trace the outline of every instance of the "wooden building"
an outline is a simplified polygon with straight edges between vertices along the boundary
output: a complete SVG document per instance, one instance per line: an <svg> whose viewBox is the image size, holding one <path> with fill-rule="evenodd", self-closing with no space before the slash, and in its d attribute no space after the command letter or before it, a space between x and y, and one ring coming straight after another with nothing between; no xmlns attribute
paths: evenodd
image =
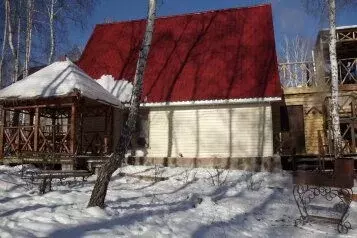
<svg viewBox="0 0 357 238"><path fill-rule="evenodd" d="M70 61L64 61L54 63L42 69L22 80L0 90L1 120L0 131L0 159L4 160L15 161L19 159L22 161L27 159L33 161L55 156L58 160L64 159L71 165L75 164L75 158L79 156L92 156L106 154L112 152L113 118L113 111L123 108L122 103L118 100Z"/></svg>
<svg viewBox="0 0 357 238"><path fill-rule="evenodd" d="M330 109L330 74L328 40L328 29L319 32L316 42L314 53L315 57L312 62L306 62L284 63L279 65L280 78L283 83L284 91L284 103L274 109L274 116L277 122L280 118L280 123L275 123L274 133L275 137L276 151L285 156L296 155L315 155L321 156L333 154L332 138L330 117L329 113ZM357 76L357 26L337 27L337 45L338 73L340 86L339 97L339 108L341 132L343 139L343 150L345 154L356 154L356 148L357 129L356 120Z"/></svg>
<svg viewBox="0 0 357 238"><path fill-rule="evenodd" d="M138 140L133 143L133 156L142 163L156 163L172 165L217 166L228 168L266 169L271 170L281 163L273 155L273 134L272 105L281 100L282 93L278 75L271 5L263 5L253 7L222 10L158 18L155 22L155 29L146 69L142 101L141 122L138 126L139 131ZM98 79L105 75L112 75L115 80L133 80L139 50L145 28L145 20L122 22L97 25L78 63L81 68L92 77ZM120 124L124 119L117 117L113 120Z"/></svg>

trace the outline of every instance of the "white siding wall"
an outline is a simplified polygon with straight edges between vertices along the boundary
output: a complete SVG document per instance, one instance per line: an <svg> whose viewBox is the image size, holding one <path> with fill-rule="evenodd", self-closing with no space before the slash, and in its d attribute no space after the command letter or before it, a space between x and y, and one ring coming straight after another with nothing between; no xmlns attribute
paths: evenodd
<svg viewBox="0 0 357 238"><path fill-rule="evenodd" d="M148 157L176 157L181 154L185 157L248 157L271 156L273 152L272 131L272 123L271 108L269 104L247 104L243 105L219 106L170 107L162 108L151 108L149 115L149 140Z"/></svg>

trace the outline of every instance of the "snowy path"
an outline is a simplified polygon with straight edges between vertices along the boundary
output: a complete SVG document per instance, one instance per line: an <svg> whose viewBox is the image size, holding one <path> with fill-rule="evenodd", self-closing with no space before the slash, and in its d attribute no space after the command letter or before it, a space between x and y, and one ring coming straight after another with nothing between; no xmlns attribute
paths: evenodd
<svg viewBox="0 0 357 238"><path fill-rule="evenodd" d="M221 171L220 179L211 177L218 171L205 169L165 168L138 166L131 166L125 167L120 171L133 174L150 175L156 174L170 178L168 180L155 183L132 177L124 177L114 176L109 189L107 199L107 207L103 210L96 208L86 208L95 177L91 177L84 185L79 183L65 186L55 186L54 191L41 196L37 194L37 187L29 188L19 176L19 167L12 167L0 166L0 238L13 237L357 237L357 206L353 203L349 219L352 225L352 229L348 235L338 235L334 225L307 224L303 227L297 227L293 225L298 212L292 195L291 176L286 172L277 174L263 173L252 173L241 171Z"/></svg>

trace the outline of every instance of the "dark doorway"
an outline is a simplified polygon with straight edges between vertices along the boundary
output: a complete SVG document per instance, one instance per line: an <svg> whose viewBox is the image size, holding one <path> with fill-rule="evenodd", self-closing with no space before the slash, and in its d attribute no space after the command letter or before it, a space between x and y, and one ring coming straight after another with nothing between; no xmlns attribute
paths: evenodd
<svg viewBox="0 0 357 238"><path fill-rule="evenodd" d="M305 144L304 121L304 113L302 105L292 105L290 106L281 106L280 109L281 133L281 154L286 155L305 154Z"/></svg>

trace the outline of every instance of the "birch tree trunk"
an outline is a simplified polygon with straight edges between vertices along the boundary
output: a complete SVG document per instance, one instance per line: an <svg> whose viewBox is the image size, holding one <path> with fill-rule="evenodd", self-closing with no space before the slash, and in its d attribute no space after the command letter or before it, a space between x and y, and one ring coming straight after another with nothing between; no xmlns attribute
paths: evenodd
<svg viewBox="0 0 357 238"><path fill-rule="evenodd" d="M144 71L150 48L154 28L154 24L156 13L156 0L149 0L149 4L148 17L144 39L140 50L135 73L133 93L131 101L129 115L120 137L118 145L112 157L105 163L104 163L99 172L98 177L94 186L88 206L89 207L97 206L103 209L108 186L112 175L121 165L128 147L131 138L134 131L138 115L142 90Z"/></svg>
<svg viewBox="0 0 357 238"><path fill-rule="evenodd" d="M11 16L11 5L9 0L6 0L6 6L8 21L7 19L8 31L8 43L11 50L12 56L12 62L14 63L13 66L14 66L12 76L12 81L14 82L16 81L15 76L16 66L15 68L16 55L17 55L13 40L14 39L13 35L13 30Z"/></svg>
<svg viewBox="0 0 357 238"><path fill-rule="evenodd" d="M24 69L23 78L25 78L28 76L29 64L31 52L32 33L32 29L33 11L33 0L28 0L27 3L27 18L26 37L25 56Z"/></svg>
<svg viewBox="0 0 357 238"><path fill-rule="evenodd" d="M331 74L331 113L332 127L334 143L334 149L335 157L338 158L341 156L341 146L342 148L341 142L340 123L338 109L338 92L339 94L338 87L339 84L338 79L338 69L336 49L336 7L335 0L329 0L329 28L330 26L329 35L329 50L330 54Z"/></svg>
<svg viewBox="0 0 357 238"><path fill-rule="evenodd" d="M54 0L50 0L50 6L48 10L49 21L50 31L50 51L48 60L48 64L51 64L53 61L55 46L55 40L54 23L54 6L55 2Z"/></svg>
<svg viewBox="0 0 357 238"><path fill-rule="evenodd" d="M8 19L8 11L9 5L8 7L9 2L7 1L4 2L5 7L4 10L5 14L4 25L3 40L2 44L2 48L0 62L0 90L3 86L2 75L2 70L4 57L5 53L7 38Z"/></svg>
<svg viewBox="0 0 357 238"><path fill-rule="evenodd" d="M19 74L19 68L20 52L21 34L21 21L20 10L22 6L22 1L20 0L19 7L19 9L17 11L17 42L16 51L15 66L14 79L17 81Z"/></svg>
<svg viewBox="0 0 357 238"><path fill-rule="evenodd" d="M8 24L8 41L13 57L17 56L16 55L15 48L13 42L13 34L11 18L11 8L10 1L8 0L6 0L6 4L7 8L6 7L7 12L8 20L7 26Z"/></svg>

